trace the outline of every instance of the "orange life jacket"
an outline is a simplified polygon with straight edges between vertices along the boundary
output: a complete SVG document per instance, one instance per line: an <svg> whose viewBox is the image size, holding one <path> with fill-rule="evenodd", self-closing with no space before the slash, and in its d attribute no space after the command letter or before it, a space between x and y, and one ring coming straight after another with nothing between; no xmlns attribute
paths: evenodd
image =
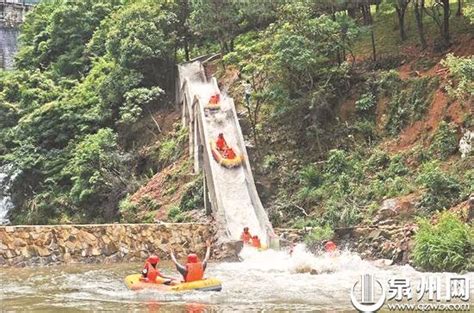
<svg viewBox="0 0 474 313"><path fill-rule="evenodd" d="M217 142L216 140L216 145L218 150L223 150L227 148L227 144L224 138L218 137Z"/></svg>
<svg viewBox="0 0 474 313"><path fill-rule="evenodd" d="M156 282L157 277L161 275L157 268L153 267L149 262L146 262L144 267L147 271L147 273L146 280L149 282Z"/></svg>
<svg viewBox="0 0 474 313"><path fill-rule="evenodd" d="M257 248L261 248L261 243L259 238L252 238L252 246Z"/></svg>
<svg viewBox="0 0 474 313"><path fill-rule="evenodd" d="M225 153L225 157L228 159L234 159L236 155L235 154L235 153L232 148L228 148Z"/></svg>
<svg viewBox="0 0 474 313"><path fill-rule="evenodd" d="M248 232L243 232L241 235L241 240L245 243L250 243L250 242L252 238L251 234Z"/></svg>
<svg viewBox="0 0 474 313"><path fill-rule="evenodd" d="M324 246L324 247L326 251L327 252L331 252L335 251L337 247L334 242L330 241L328 241Z"/></svg>
<svg viewBox="0 0 474 313"><path fill-rule="evenodd" d="M186 266L187 273L185 278L185 282L190 282L200 280L202 280L204 276L204 268L202 262L199 262L195 263L187 263Z"/></svg>
<svg viewBox="0 0 474 313"><path fill-rule="evenodd" d="M212 96L211 95L209 102L211 104L218 104L219 100L220 100L220 96L217 94Z"/></svg>

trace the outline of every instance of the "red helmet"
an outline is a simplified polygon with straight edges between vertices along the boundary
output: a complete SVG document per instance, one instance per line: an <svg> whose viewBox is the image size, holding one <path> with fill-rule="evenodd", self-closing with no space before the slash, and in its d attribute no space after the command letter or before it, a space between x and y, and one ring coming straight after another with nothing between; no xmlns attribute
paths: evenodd
<svg viewBox="0 0 474 313"><path fill-rule="evenodd" d="M324 245L324 249L328 252L331 252L335 251L337 247L335 243L331 241L327 241Z"/></svg>
<svg viewBox="0 0 474 313"><path fill-rule="evenodd" d="M189 254L187 258L187 263L197 263L198 261L199 260L197 255L195 254Z"/></svg>
<svg viewBox="0 0 474 313"><path fill-rule="evenodd" d="M151 255L147 260L147 262L148 262L153 265L155 265L160 261L159 257L155 255Z"/></svg>

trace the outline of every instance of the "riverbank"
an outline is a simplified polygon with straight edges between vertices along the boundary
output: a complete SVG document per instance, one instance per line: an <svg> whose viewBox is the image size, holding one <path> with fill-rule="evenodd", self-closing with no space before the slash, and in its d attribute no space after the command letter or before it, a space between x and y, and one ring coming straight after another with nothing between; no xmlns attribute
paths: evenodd
<svg viewBox="0 0 474 313"><path fill-rule="evenodd" d="M160 224L102 224L80 225L32 225L0 226L0 267L11 267L40 266L69 263L102 263L139 262L151 254L168 255L168 245L172 245L178 256L183 256L190 252L204 253L206 239L215 237L214 229L210 224L190 223L164 223ZM409 264L409 252L412 247L410 240L414 232L413 224L404 226L382 223L382 225L364 226L352 228L336 229L334 240L340 248L358 252L363 258L370 259L386 258L397 264ZM241 242L233 241L223 244L214 243L212 256L214 260L226 261L237 260L237 256L242 248ZM275 229L276 234L282 239L280 243L283 249L291 244L302 243L312 228L303 229ZM311 246L309 250L318 250L320 246Z"/></svg>
<svg viewBox="0 0 474 313"><path fill-rule="evenodd" d="M83 225L1 226L0 231L0 266L14 266L18 267L67 263L109 263L141 261L151 254L167 255L168 251L168 245L172 245L178 255L183 255L191 251L198 253L205 253L205 241L213 236L213 229L207 224L183 223L177 224L117 224Z"/></svg>

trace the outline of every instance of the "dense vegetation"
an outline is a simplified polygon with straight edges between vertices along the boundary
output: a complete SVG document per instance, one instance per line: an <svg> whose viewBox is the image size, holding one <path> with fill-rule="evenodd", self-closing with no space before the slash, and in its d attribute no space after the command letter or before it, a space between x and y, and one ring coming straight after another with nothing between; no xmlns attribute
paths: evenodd
<svg viewBox="0 0 474 313"><path fill-rule="evenodd" d="M330 238L335 228L370 222L384 199L413 195L416 200L416 215L425 217L450 208L463 201L474 191L473 156L460 159L457 146L462 130L474 128L474 120L469 111L474 93L474 63L471 55L446 54L472 33L474 10L470 1L426 0L250 1L192 0L89 0L77 1L56 0L41 2L27 17L21 31L21 47L16 59L17 70L0 73L0 164L10 163L17 174L12 191L15 206L11 218L16 223L51 223L123 221L153 221L154 213L166 206L161 200L146 195L137 200L132 194L171 164L180 164L163 181L162 196L173 195L187 179L183 194L169 207L165 216L174 221L190 220L184 213L202 206L202 177L190 177L190 163L185 161L186 129L175 125L163 133L161 126L157 118L158 112L172 112L175 64L208 52L222 52L222 58L217 63L218 75L237 72L241 80L250 80L253 91L250 104L244 103L239 82L226 86L245 112L246 135L255 146L252 162L259 186L272 185L262 190L261 195L275 225L298 227L315 226L307 239L308 243ZM426 263L427 243L436 246L435 234L424 220L417 244L416 263L427 268L461 269L463 261L457 258L448 264ZM436 122L428 125L430 109L441 93L452 106L458 105L461 117L437 116ZM410 144L401 147L395 143L413 124L425 127ZM449 74L444 77L433 69L439 63ZM401 72L401 66L409 67L409 74Z"/></svg>
<svg viewBox="0 0 474 313"><path fill-rule="evenodd" d="M13 212L13 221L21 223L43 223L77 221L110 221L117 218L117 202L137 186L134 170L137 165L135 154L143 127L139 122L156 110L167 106L173 93L173 73L178 43L174 31L177 26L177 6L167 2L141 1L128 4L104 0L100 1L44 1L35 8L22 26L21 47L17 57L17 71L1 73L1 153L3 162L13 163L19 173L14 186L14 201L18 209Z"/></svg>

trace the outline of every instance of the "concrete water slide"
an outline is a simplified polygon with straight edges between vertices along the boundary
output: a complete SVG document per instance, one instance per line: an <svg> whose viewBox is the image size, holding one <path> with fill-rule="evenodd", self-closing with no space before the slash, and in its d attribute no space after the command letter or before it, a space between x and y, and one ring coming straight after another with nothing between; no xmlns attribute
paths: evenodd
<svg viewBox="0 0 474 313"><path fill-rule="evenodd" d="M182 106L182 122L189 127L189 143L190 155L194 161L194 169L196 173L203 171L204 175L204 191L207 198L206 204L208 212L212 211L216 221L219 237L225 240L238 240L244 226L249 227L252 234L258 235L263 243L274 247L278 245L272 226L262 205L256 189L240 125L237 116L233 99L221 94L221 110L212 111L205 109L211 95L219 90L215 77L208 81L204 71L202 58L178 66L178 78L177 103ZM219 133L223 133L228 144L239 154L243 155L243 161L240 167L233 168L226 168L217 163L212 156L211 147L211 142L215 141Z"/></svg>

